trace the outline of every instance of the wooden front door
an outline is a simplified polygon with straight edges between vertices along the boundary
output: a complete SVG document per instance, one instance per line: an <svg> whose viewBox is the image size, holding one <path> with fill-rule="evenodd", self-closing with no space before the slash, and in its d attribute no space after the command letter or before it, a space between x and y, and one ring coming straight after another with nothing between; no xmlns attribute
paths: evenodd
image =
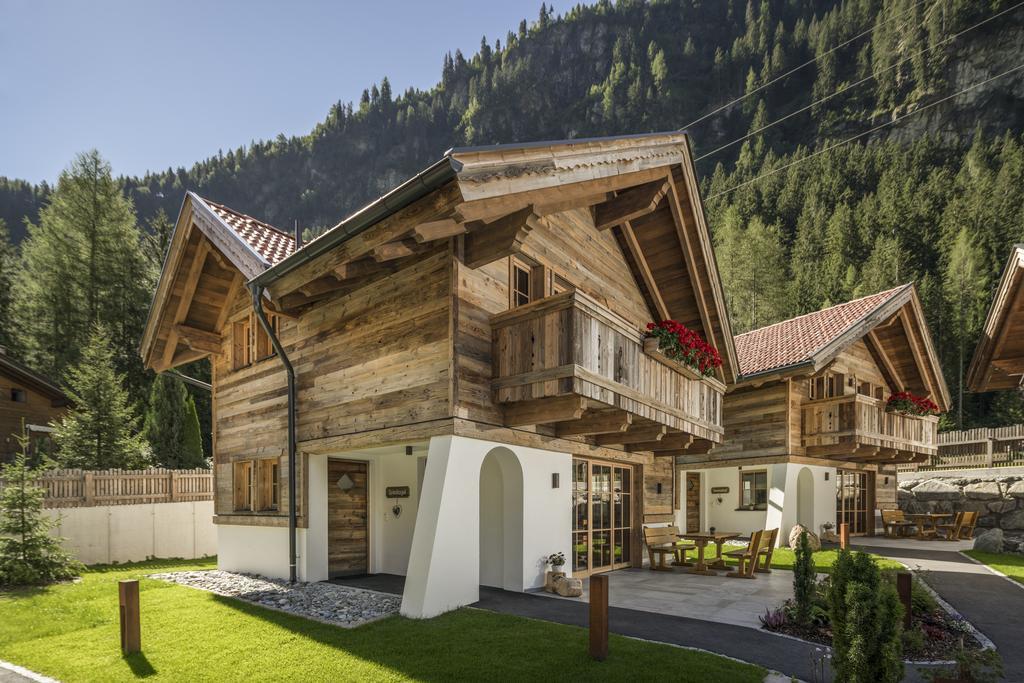
<svg viewBox="0 0 1024 683"><path fill-rule="evenodd" d="M330 577L364 574L368 572L368 478L367 463L330 459L328 463L328 560Z"/></svg>
<svg viewBox="0 0 1024 683"><path fill-rule="evenodd" d="M686 518L686 533L699 533L701 530L700 510L701 492L701 480L700 473L688 472L686 476L685 501Z"/></svg>
<svg viewBox="0 0 1024 683"><path fill-rule="evenodd" d="M874 478L874 472L853 471L839 469L837 473L837 523L847 523L850 535L868 535L873 534L874 521L874 504L873 500Z"/></svg>

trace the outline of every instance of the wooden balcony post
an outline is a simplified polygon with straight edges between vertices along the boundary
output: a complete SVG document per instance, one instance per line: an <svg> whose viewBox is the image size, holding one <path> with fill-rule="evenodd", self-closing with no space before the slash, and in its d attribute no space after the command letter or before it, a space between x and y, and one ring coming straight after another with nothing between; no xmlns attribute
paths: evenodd
<svg viewBox="0 0 1024 683"><path fill-rule="evenodd" d="M141 651L140 608L139 591L139 584L138 580L119 581L120 634L122 654L127 655Z"/></svg>
<svg viewBox="0 0 1024 683"><path fill-rule="evenodd" d="M85 506L93 506L95 503L95 484L94 473L90 471L85 471L83 474L83 497Z"/></svg>
<svg viewBox="0 0 1024 683"><path fill-rule="evenodd" d="M908 629L911 627L912 609L912 574L908 571L899 571L897 574L897 587L900 600L904 608L904 617L903 621L904 629Z"/></svg>
<svg viewBox="0 0 1024 683"><path fill-rule="evenodd" d="M603 661L607 658L608 650L608 577L604 574L598 574L590 577L589 582L589 653L591 658L598 661Z"/></svg>
<svg viewBox="0 0 1024 683"><path fill-rule="evenodd" d="M844 522L839 525L839 533L840 549L846 550L849 546L849 524Z"/></svg>

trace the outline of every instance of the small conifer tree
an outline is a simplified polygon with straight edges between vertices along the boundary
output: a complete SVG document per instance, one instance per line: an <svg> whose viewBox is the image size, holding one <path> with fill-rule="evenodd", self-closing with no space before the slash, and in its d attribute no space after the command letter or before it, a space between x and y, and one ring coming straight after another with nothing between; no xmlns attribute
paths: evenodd
<svg viewBox="0 0 1024 683"><path fill-rule="evenodd" d="M156 464L163 467L187 469L205 467L206 463L203 453L201 433L195 404L183 383L173 375L161 374L156 377L151 388L149 406L145 417L143 433L150 446Z"/></svg>
<svg viewBox="0 0 1024 683"><path fill-rule="evenodd" d="M35 484L41 472L28 465L28 437L23 425L21 435L17 437L20 451L12 462L4 466L2 472L3 488L0 492L0 585L40 585L73 578L83 567L61 547L61 539L50 534L54 522L43 512L44 491Z"/></svg>
<svg viewBox="0 0 1024 683"><path fill-rule="evenodd" d="M793 584L794 588L794 597L796 609L796 618L798 623L805 626L810 622L816 579L813 557L813 553L808 540L808 535L805 530L800 535L795 553L794 574Z"/></svg>

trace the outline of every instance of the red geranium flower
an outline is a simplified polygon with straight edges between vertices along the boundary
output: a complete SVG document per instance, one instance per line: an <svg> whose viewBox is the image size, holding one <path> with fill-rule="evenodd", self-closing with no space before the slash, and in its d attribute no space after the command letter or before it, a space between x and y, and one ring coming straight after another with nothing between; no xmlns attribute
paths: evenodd
<svg viewBox="0 0 1024 683"><path fill-rule="evenodd" d="M676 360L692 367L704 375L711 375L722 363L721 357L716 349L705 341L697 332L674 320L664 320L659 323L652 322L647 324L648 336L658 339L658 349L671 359Z"/></svg>

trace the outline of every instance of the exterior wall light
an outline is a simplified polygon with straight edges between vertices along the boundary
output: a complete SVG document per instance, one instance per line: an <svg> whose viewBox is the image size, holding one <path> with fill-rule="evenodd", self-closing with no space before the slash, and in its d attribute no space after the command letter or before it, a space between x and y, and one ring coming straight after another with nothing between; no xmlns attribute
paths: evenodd
<svg viewBox="0 0 1024 683"><path fill-rule="evenodd" d="M560 487L560 477L559 473L555 472L556 473L552 473L552 489L556 489Z"/></svg>
<svg viewBox="0 0 1024 683"><path fill-rule="evenodd" d="M830 474L827 470L824 474L824 477L825 481L828 481L830 477Z"/></svg>

